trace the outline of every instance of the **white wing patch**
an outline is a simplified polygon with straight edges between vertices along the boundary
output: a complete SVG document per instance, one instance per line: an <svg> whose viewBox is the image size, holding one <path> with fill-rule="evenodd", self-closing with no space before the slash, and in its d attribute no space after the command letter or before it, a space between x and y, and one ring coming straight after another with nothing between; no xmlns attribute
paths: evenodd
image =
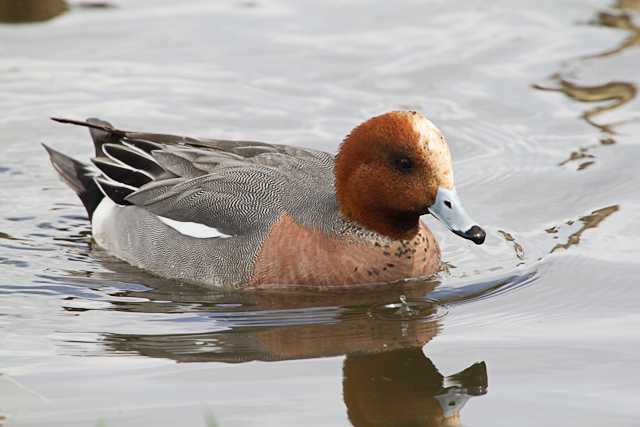
<svg viewBox="0 0 640 427"><path fill-rule="evenodd" d="M229 238L233 236L225 234L214 228L198 223L177 221L166 217L158 216L161 222L172 228L181 234L184 235L197 238L211 238L215 237L224 238Z"/></svg>

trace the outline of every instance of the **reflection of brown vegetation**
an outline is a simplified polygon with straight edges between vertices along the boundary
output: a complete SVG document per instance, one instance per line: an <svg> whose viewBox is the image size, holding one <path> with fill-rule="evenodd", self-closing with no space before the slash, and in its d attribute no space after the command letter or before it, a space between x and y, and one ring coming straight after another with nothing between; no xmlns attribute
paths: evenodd
<svg viewBox="0 0 640 427"><path fill-rule="evenodd" d="M516 257L520 260L524 260L524 249L521 244L519 244L511 234L507 232L502 230L498 230L498 233L508 242L514 243L513 244L513 246Z"/></svg>
<svg viewBox="0 0 640 427"><path fill-rule="evenodd" d="M585 147L581 147L576 151L571 152L570 156L557 165L562 166L570 162L583 159L590 158L594 158L593 154L588 154L588 152L589 148ZM593 162L589 161L585 163L591 163Z"/></svg>
<svg viewBox="0 0 640 427"><path fill-rule="evenodd" d="M640 46L640 26L635 25L631 16L626 13L616 14L605 12L600 12L594 25L596 25L628 31L631 34L616 47L597 54L595 54L584 57L584 59L593 58L598 58L611 56L621 52L628 48Z"/></svg>
<svg viewBox="0 0 640 427"><path fill-rule="evenodd" d="M602 113L619 108L635 98L637 90L635 85L629 82L611 82L596 86L581 86L562 79L557 74L552 77L559 81L560 86L555 88L538 85L531 86L539 90L558 91L579 102L595 102L612 101L608 104L587 110L580 116L589 124L608 135L600 140L600 145L610 145L615 144L615 140L610 136L615 134L613 128L624 122L600 124L594 121L594 117ZM629 36L618 46L600 53L583 57L582 59L598 58L607 57L619 53L628 48L640 46L640 27L634 23L632 16L624 11L640 11L640 0L617 0L613 8L622 12L600 11L592 24L604 27L618 29L629 32ZM586 147L581 147L577 151L573 151L567 159L559 163L560 167L574 161L583 161L578 165L577 170L584 170L595 163L593 155L587 152L598 145L594 145Z"/></svg>
<svg viewBox="0 0 640 427"><path fill-rule="evenodd" d="M460 426L460 411L469 398L486 393L487 385L487 375L485 362L477 363L458 373L445 378L418 347L373 355L358 356L347 355L343 368L343 394L349 418L354 427L395 426Z"/></svg>
<svg viewBox="0 0 640 427"><path fill-rule="evenodd" d="M630 15L624 12L617 14L602 11L598 13L597 19L594 24L600 26L628 31L630 34L619 46L603 52L585 57L584 59L604 57L611 56L621 52L628 48L640 46L640 26L634 24L633 19ZM626 11L640 11L640 0L618 0L614 6L615 9Z"/></svg>
<svg viewBox="0 0 640 427"><path fill-rule="evenodd" d="M578 172L579 171L583 170L592 165L596 162L594 161L585 161L587 162L580 163L577 168Z"/></svg>
<svg viewBox="0 0 640 427"><path fill-rule="evenodd" d="M640 11L640 0L618 0L614 6L616 9L631 10L636 10Z"/></svg>
<svg viewBox="0 0 640 427"><path fill-rule="evenodd" d="M11 23L22 23L46 21L54 18L66 12L69 8L82 9L110 9L115 7L112 3L100 1L85 1L75 2L71 4L64 0L0 0L0 22Z"/></svg>
<svg viewBox="0 0 640 427"><path fill-rule="evenodd" d="M581 228L569 236L566 243L562 244L558 244L550 251L552 253L559 249L567 249L572 246L579 245L582 234L589 229L595 228L604 220L619 209L619 205L614 205L596 210L589 215L579 218L579 219L583 224ZM574 221L571 221L566 224L572 225Z"/></svg>
<svg viewBox="0 0 640 427"><path fill-rule="evenodd" d="M592 102L613 101L606 105L593 108L584 112L581 117L589 124L607 133L612 134L614 133L612 129L613 124L598 124L592 120L595 116L605 112L619 108L633 99L636 95L637 91L634 84L627 82L610 82L603 85L593 86L582 86L575 84L563 79L559 79L560 87L555 88L538 85L533 85L534 89L550 91L558 91L575 100L581 102Z"/></svg>
<svg viewBox="0 0 640 427"><path fill-rule="evenodd" d="M570 82L564 79L558 79L559 83L559 87L549 87L536 84L532 85L532 87L539 90L560 92L574 100L586 103L612 101L606 105L596 107L583 112L581 116L588 124L600 130L608 135L600 140L601 145L610 145L615 144L615 140L610 136L615 134L613 128L622 123L613 123L601 124L594 121L594 117L605 112L619 108L626 104L636 97L637 90L634 84L627 82L610 82L602 85L592 86L581 86ZM562 166L570 162L586 159L591 159L595 157L588 151L596 146L580 147L577 151L573 151L568 158L558 164ZM588 160L583 162L578 166L577 170L583 170L594 164L594 160Z"/></svg>
<svg viewBox="0 0 640 427"><path fill-rule="evenodd" d="M0 22L15 23L45 21L51 19L65 12L68 8L67 2L63 0L0 0Z"/></svg>
<svg viewBox="0 0 640 427"><path fill-rule="evenodd" d="M618 9L636 11L640 11L640 0L618 0L615 5L614 7Z"/></svg>

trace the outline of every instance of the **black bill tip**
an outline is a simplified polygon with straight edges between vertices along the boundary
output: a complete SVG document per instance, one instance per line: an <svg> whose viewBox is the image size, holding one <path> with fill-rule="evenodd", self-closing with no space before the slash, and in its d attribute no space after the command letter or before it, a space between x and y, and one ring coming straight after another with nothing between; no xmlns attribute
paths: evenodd
<svg viewBox="0 0 640 427"><path fill-rule="evenodd" d="M486 236L486 232L482 228L477 225L475 225L463 232L459 231L453 231L458 235L464 238L472 241L478 245L483 244L485 240Z"/></svg>

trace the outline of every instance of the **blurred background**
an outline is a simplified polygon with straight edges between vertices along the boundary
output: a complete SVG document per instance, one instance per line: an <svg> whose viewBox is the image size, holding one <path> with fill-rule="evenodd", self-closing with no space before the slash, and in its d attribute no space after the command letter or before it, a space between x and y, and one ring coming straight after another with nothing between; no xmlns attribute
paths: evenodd
<svg viewBox="0 0 640 427"><path fill-rule="evenodd" d="M447 1L435 0L370 1L216 0L115 0L108 2L50 0L0 0L0 426L296 426L567 426L639 426L640 326L638 275L640 264L640 111L637 90L640 78L640 0ZM82 159L92 151L86 130L55 124L48 117L100 117L123 129L293 144L334 152L348 131L370 116L397 109L421 110L445 132L452 150L458 189L469 213L489 231L486 245L477 247L452 235L429 218L424 218L440 240L448 269L436 279L393 291L358 295L233 295L164 281L127 266L91 245L89 224L77 197L54 175L40 142Z"/></svg>

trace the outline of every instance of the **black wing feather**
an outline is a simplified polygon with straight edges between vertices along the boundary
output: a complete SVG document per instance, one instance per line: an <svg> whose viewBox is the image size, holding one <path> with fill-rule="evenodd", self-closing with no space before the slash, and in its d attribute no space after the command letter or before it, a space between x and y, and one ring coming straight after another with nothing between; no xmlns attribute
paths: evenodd
<svg viewBox="0 0 640 427"><path fill-rule="evenodd" d="M116 164L102 159L92 159L93 164L108 178L113 181L137 188L142 186L153 180L150 176L144 173L125 167Z"/></svg>
<svg viewBox="0 0 640 427"><path fill-rule="evenodd" d="M155 160L133 149L130 149L120 144L104 144L102 148L103 152L108 156L120 162L129 167L146 173L155 178L160 176L163 174L164 170Z"/></svg>

